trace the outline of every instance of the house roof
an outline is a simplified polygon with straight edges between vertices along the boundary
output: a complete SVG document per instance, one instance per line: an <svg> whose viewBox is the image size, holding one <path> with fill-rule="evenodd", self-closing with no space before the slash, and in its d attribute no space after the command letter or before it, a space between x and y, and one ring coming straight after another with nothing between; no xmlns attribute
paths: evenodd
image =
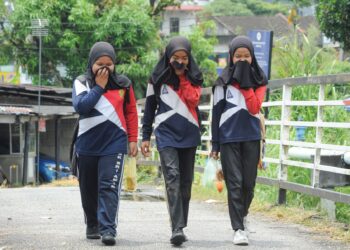
<svg viewBox="0 0 350 250"><path fill-rule="evenodd" d="M274 16L218 16L212 17L214 20L223 26L234 35L245 34L250 30L255 29L271 30L274 31L275 36L279 37L288 34L293 31L293 25L289 24L286 16L282 14L278 14ZM312 25L319 27L315 17L311 16L305 16L298 19L297 31L304 33Z"/></svg>
<svg viewBox="0 0 350 250"><path fill-rule="evenodd" d="M40 90L41 99L50 103L55 104L71 105L71 101L72 89L70 88L61 88L45 86L41 86L39 89L39 86L28 84L22 84L18 85L10 84L0 84L0 95L25 97L33 99L37 99Z"/></svg>
<svg viewBox="0 0 350 250"><path fill-rule="evenodd" d="M30 92L36 92L39 90L39 86L30 84L22 84L16 85L18 84L0 84L0 89L13 89ZM42 93L48 93L61 96L70 96L72 92L72 89L70 88L64 88L48 86L41 86L40 88Z"/></svg>
<svg viewBox="0 0 350 250"><path fill-rule="evenodd" d="M75 112L72 106L72 89L68 88L62 88L43 86L40 88L41 106L40 104L40 110L37 102L39 91L39 87L34 85L29 85L25 84L21 85L4 84L0 84L0 115L35 115L40 114L40 116L55 116L53 115L67 116L74 115Z"/></svg>
<svg viewBox="0 0 350 250"><path fill-rule="evenodd" d="M179 6L168 6L164 9L167 11L199 11L203 10L203 6L191 5L180 5L182 6L177 7Z"/></svg>
<svg viewBox="0 0 350 250"><path fill-rule="evenodd" d="M64 116L68 116L76 114L75 110L74 109L71 105L69 106L64 106L60 105L52 106L44 105L40 106L40 110L39 112L39 108L37 105L34 105L33 107L32 105L33 113L34 111L37 115L40 111L40 115L43 116L48 116L57 115Z"/></svg>
<svg viewBox="0 0 350 250"><path fill-rule="evenodd" d="M28 107L12 106L0 106L0 114L7 114L24 115L28 115L32 113L33 113L33 111L32 109Z"/></svg>
<svg viewBox="0 0 350 250"><path fill-rule="evenodd" d="M73 115L76 113L75 112L72 106L50 106L44 105L40 106L40 111L38 105L26 106L27 107L21 106L14 106L0 105L0 115L36 115L40 113L40 116L54 116L52 115L67 116Z"/></svg>

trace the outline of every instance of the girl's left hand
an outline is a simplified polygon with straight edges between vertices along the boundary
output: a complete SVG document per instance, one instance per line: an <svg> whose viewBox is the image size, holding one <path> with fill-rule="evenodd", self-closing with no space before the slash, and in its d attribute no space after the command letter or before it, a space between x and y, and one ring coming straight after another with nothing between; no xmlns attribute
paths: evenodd
<svg viewBox="0 0 350 250"><path fill-rule="evenodd" d="M209 155L211 157L215 160L218 160L219 158L219 152L213 151L211 151Z"/></svg>
<svg viewBox="0 0 350 250"><path fill-rule="evenodd" d="M129 142L129 156L136 157L136 156L138 152L137 142Z"/></svg>

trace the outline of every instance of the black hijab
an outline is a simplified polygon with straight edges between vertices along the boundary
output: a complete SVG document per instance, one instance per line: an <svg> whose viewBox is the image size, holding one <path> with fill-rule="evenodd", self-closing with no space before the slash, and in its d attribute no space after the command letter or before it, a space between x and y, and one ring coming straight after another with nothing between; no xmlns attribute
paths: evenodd
<svg viewBox="0 0 350 250"><path fill-rule="evenodd" d="M87 69L85 74L89 84L91 88L92 87L96 84L95 81L95 76L92 70L92 67L94 63L95 63L97 59L103 56L107 56L111 58L113 62L114 66L116 63L116 56L115 51L112 45L106 42L96 42L92 47L89 54L89 57ZM111 89L115 89L128 88L131 84L131 82L126 76L122 75L116 73L115 69L113 69L113 72L110 72L108 82L106 86L106 90Z"/></svg>
<svg viewBox="0 0 350 250"><path fill-rule="evenodd" d="M221 75L217 80L215 85L219 84L224 85L230 84L233 82L239 83L241 88L256 88L260 86L267 85L268 81L265 74L258 64L254 52L254 48L252 43L248 37L244 36L236 36L231 42L229 46L229 64L226 66ZM250 64L245 61L239 61L234 64L232 59L233 55L237 49L242 47L247 48L250 52L252 59L252 63Z"/></svg>
<svg viewBox="0 0 350 250"><path fill-rule="evenodd" d="M168 84L173 85L176 90L179 88L179 79L170 63L170 59L173 54L177 51L182 50L186 52L189 58L189 62L185 71L185 74L188 80L194 85L201 86L203 82L203 78L202 73L199 69L194 59L191 54L191 46L189 41L184 37L178 36L171 39L167 46L164 54L154 68L150 78L150 83L156 86L155 90L156 89L160 89L160 84Z"/></svg>

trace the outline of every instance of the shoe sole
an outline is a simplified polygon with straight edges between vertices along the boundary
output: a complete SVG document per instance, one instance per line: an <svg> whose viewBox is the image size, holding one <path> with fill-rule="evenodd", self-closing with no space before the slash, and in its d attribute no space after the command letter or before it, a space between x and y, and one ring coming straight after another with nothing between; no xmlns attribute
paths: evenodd
<svg viewBox="0 0 350 250"><path fill-rule="evenodd" d="M86 238L89 239L99 239L102 237L99 235L86 235Z"/></svg>
<svg viewBox="0 0 350 250"><path fill-rule="evenodd" d="M174 246L179 246L184 242L185 242L186 239L185 238L183 235L179 235L175 236L175 237L171 239L171 244L176 245Z"/></svg>
<svg viewBox="0 0 350 250"><path fill-rule="evenodd" d="M105 239L107 240L102 240L102 244L103 243L106 245L111 246L116 244L116 240L114 239Z"/></svg>
<svg viewBox="0 0 350 250"><path fill-rule="evenodd" d="M234 242L234 245L246 246L250 244L247 242Z"/></svg>

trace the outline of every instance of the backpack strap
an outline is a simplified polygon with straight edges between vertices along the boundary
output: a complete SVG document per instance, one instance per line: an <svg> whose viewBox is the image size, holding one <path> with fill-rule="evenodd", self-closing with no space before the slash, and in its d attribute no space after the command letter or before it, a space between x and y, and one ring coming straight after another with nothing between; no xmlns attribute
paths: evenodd
<svg viewBox="0 0 350 250"><path fill-rule="evenodd" d="M74 125L73 133L72 138L72 140L70 146L70 158L71 162L74 157L75 151L74 149L76 140L78 135L79 127L79 117L78 117ZM87 79L85 75L81 75L76 78L76 79L80 81L82 83L87 86L88 90L89 88L89 87L87 83Z"/></svg>
<svg viewBox="0 0 350 250"><path fill-rule="evenodd" d="M227 88L228 88L226 84L223 86L224 94L224 99L226 103L226 96Z"/></svg>

